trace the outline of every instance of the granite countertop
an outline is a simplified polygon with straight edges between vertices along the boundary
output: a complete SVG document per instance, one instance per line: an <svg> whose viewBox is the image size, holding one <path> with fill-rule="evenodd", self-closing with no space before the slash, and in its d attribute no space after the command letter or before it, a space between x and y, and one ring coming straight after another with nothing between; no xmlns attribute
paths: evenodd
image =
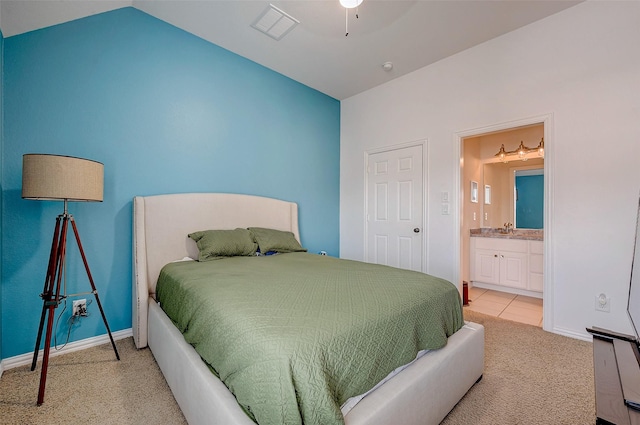
<svg viewBox="0 0 640 425"><path fill-rule="evenodd" d="M477 228L470 230L470 237L485 237L494 238L513 239L536 240L543 240L543 229L515 229L505 232L503 228Z"/></svg>

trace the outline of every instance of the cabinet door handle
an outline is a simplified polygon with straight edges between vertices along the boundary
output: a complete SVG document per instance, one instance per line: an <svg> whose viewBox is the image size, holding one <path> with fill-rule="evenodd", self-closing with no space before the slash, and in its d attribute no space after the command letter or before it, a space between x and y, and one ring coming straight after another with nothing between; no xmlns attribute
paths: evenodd
<svg viewBox="0 0 640 425"><path fill-rule="evenodd" d="M419 233L420 232L420 228L417 227L413 229L414 234L415 233Z"/></svg>
<svg viewBox="0 0 640 425"><path fill-rule="evenodd" d="M499 256L497 254L493 254L495 255L493 256L497 258Z"/></svg>

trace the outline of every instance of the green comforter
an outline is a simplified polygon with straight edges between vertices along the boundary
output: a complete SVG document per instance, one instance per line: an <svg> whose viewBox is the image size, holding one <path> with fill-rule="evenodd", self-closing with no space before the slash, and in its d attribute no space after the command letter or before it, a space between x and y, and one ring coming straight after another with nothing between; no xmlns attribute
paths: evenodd
<svg viewBox="0 0 640 425"><path fill-rule="evenodd" d="M157 286L158 302L189 342L235 396L240 405L258 424L308 424L327 425L344 423L340 407L348 398L366 392L395 368L413 360L420 349L440 349L463 324L461 303L458 291L452 283L422 273L304 253L291 253L260 257L235 257L205 262L185 262L171 263L163 268Z"/></svg>

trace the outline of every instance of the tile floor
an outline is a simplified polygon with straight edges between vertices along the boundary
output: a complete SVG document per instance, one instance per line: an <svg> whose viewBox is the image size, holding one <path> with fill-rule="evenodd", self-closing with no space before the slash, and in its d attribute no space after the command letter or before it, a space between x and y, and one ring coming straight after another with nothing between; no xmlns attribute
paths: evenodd
<svg viewBox="0 0 640 425"><path fill-rule="evenodd" d="M495 316L514 321L542 327L542 307L543 303L542 299L526 296L513 294L480 288L473 287L469 289L469 305L463 308L480 313Z"/></svg>

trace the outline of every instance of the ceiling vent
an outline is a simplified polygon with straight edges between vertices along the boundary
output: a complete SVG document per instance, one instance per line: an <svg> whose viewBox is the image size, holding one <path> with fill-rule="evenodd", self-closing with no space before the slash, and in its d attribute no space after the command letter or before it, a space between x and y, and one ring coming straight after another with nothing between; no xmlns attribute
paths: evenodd
<svg viewBox="0 0 640 425"><path fill-rule="evenodd" d="M254 22L251 26L261 32L276 40L280 40L298 24L300 23L299 21L273 5L271 3L267 8Z"/></svg>

